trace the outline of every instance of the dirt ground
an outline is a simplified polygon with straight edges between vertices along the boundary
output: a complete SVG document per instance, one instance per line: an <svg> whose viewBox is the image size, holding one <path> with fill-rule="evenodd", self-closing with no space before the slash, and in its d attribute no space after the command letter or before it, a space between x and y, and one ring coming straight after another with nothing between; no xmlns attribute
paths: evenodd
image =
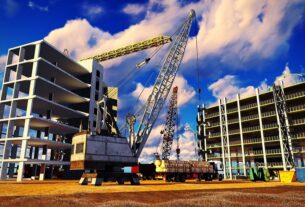
<svg viewBox="0 0 305 207"><path fill-rule="evenodd" d="M252 206L305 206L305 183L297 183L285 184L278 182L261 182L239 181L226 181L220 182L216 181L208 182L203 182L189 181L185 183L167 183L163 181L142 181L140 186L133 186L129 184L121 185L114 183L103 183L103 186L82 186L78 185L77 181L65 181L58 180L54 181L25 181L21 183L17 183L13 181L0 182L0 206L21 206L25 207L30 206L58 206L62 207L71 206L127 206L211 206Z"/></svg>

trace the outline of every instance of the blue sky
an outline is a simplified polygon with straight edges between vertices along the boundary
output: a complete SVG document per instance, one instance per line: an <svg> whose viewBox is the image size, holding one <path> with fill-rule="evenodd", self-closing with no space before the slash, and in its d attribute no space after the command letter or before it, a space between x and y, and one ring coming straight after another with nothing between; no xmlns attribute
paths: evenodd
<svg viewBox="0 0 305 207"><path fill-rule="evenodd" d="M2 72L8 48L44 38L60 50L68 49L72 58L76 59L154 37L160 35L169 35L179 27L190 9L194 8L197 14L199 63L201 95L202 100L207 104L212 104L220 97L234 97L237 92L246 95L252 94L256 86L265 89L284 73L305 73L305 0L280 0L276 1L254 0L231 0L195 0L191 1L181 0L114 1L100 0L81 0L77 1L69 0L1 0L0 9L0 66ZM184 126L189 124L191 128L195 128L196 106L198 102L196 94L197 80L195 39L193 30L176 82L180 90L180 123ZM167 51L166 46L147 68L120 90L120 115L121 123L125 120L124 115L132 110L132 105L143 104L154 81L149 82L143 96L136 102L137 97L143 88L148 77L153 73L154 78L158 71L158 64ZM117 74L123 74L153 51L149 50L103 63L105 70L105 82L110 85L117 85ZM160 139L159 133L164 119L163 113L148 141L146 150L142 153L147 156L155 152ZM181 130L185 138L181 147L186 159L192 149L192 133L188 130ZM289 69L284 67L289 62Z"/></svg>

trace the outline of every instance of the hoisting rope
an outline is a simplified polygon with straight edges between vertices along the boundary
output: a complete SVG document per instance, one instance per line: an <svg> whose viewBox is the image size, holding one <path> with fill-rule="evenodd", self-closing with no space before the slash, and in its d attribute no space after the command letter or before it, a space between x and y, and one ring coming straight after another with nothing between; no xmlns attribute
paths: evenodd
<svg viewBox="0 0 305 207"><path fill-rule="evenodd" d="M201 96L200 81L200 76L199 61L198 46L198 37L197 39L198 34L197 32L196 37L196 62L197 78L197 84L198 100L198 105L200 105L201 101ZM196 17L196 22L198 26L199 23L198 22L197 15Z"/></svg>
<svg viewBox="0 0 305 207"><path fill-rule="evenodd" d="M119 88L124 85L131 79L131 75L134 73L137 73L138 76L139 72L140 69L141 71L142 67L141 68L137 68L136 65L131 71L126 74L126 76L122 76L121 80L119 81L118 82L118 87L116 88ZM165 45L160 45L146 58L144 59L150 61L163 47ZM174 35L175 35L179 32L183 25L182 25L169 37L172 39ZM107 96L114 95L111 93L115 92L114 87L113 89L107 92ZM135 69L139 69L139 70L135 70ZM162 58L160 61L161 62Z"/></svg>

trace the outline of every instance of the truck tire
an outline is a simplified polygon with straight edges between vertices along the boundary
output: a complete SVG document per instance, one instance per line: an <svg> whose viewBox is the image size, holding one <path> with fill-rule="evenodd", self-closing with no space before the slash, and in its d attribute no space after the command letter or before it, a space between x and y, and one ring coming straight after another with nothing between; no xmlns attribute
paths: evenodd
<svg viewBox="0 0 305 207"><path fill-rule="evenodd" d="M180 182L185 182L186 178L186 176L182 174L181 176L180 174Z"/></svg>
<svg viewBox="0 0 305 207"><path fill-rule="evenodd" d="M117 178L117 184L122 185L124 185L124 179L122 177L118 177L120 178Z"/></svg>
<svg viewBox="0 0 305 207"><path fill-rule="evenodd" d="M166 182L171 182L172 181L170 176L166 175Z"/></svg>
<svg viewBox="0 0 305 207"><path fill-rule="evenodd" d="M223 175L220 174L218 177L218 180L221 181L223 180Z"/></svg>
<svg viewBox="0 0 305 207"><path fill-rule="evenodd" d="M211 181L212 179L211 180L211 175L209 174L207 174L205 178L205 181Z"/></svg>
<svg viewBox="0 0 305 207"><path fill-rule="evenodd" d="M138 177L133 177L133 175L130 179L131 186L132 185L140 185L140 182Z"/></svg>
<svg viewBox="0 0 305 207"><path fill-rule="evenodd" d="M180 178L181 178L180 174L176 174L174 178L175 182L180 182Z"/></svg>

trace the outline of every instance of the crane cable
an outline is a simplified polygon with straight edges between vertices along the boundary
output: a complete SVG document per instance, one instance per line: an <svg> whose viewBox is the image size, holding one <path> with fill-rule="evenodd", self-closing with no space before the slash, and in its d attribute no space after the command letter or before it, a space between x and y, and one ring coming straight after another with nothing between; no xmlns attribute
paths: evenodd
<svg viewBox="0 0 305 207"><path fill-rule="evenodd" d="M150 61L162 48L165 45L161 45L159 46L152 52L148 58L146 58L144 59ZM128 79L124 76L123 76L120 81L117 82L121 84L116 88L119 88L127 83L131 78L128 78ZM137 69L136 65L134 68L132 68L132 72L131 70L126 76L128 76L128 77L132 75L132 73L135 73L139 70L134 70L135 69ZM173 36L177 34L179 30L184 26L182 24L175 32L170 35L171 40ZM108 94L106 95L110 96L111 92L115 91L114 90L114 88L106 93ZM138 68L140 70L143 68L141 67L142 68ZM162 58L160 61L161 62ZM171 42L170 44L172 44Z"/></svg>
<svg viewBox="0 0 305 207"><path fill-rule="evenodd" d="M196 62L197 78L197 84L198 100L198 105L200 105L201 100L201 96L200 81L200 76L199 61L198 46L198 37L197 39L198 34L197 32L196 37ZM196 22L198 26L199 23L196 15Z"/></svg>
<svg viewBox="0 0 305 207"><path fill-rule="evenodd" d="M126 83L130 79L132 74L137 72L137 70L133 70L137 68L138 67L134 67L131 71L127 73L128 78L127 79L124 75L123 78L120 80L123 80L117 88L119 88ZM149 58L144 59L146 60L148 59L150 60L159 52L164 45L160 45L150 54ZM137 118L143 113L141 113L145 108L145 104L137 110L134 114L136 117ZM176 35L184 25L183 23L173 34L169 37L172 39L174 35ZM144 86L141 92L137 98L136 104L137 103L141 97L143 93L146 88L146 86ZM121 131L128 128L127 123L126 123L121 127L120 127L119 131ZM107 92L107 96L109 97L113 92L115 88L114 88ZM149 81L146 81L145 85L149 82L154 73L152 74L151 74L148 80ZM161 61L164 60L165 56L164 58L160 59L158 66L158 68L161 64ZM142 67L138 69L141 70L142 68ZM172 44L172 43L173 42L169 43ZM138 72L137 74L139 74Z"/></svg>

